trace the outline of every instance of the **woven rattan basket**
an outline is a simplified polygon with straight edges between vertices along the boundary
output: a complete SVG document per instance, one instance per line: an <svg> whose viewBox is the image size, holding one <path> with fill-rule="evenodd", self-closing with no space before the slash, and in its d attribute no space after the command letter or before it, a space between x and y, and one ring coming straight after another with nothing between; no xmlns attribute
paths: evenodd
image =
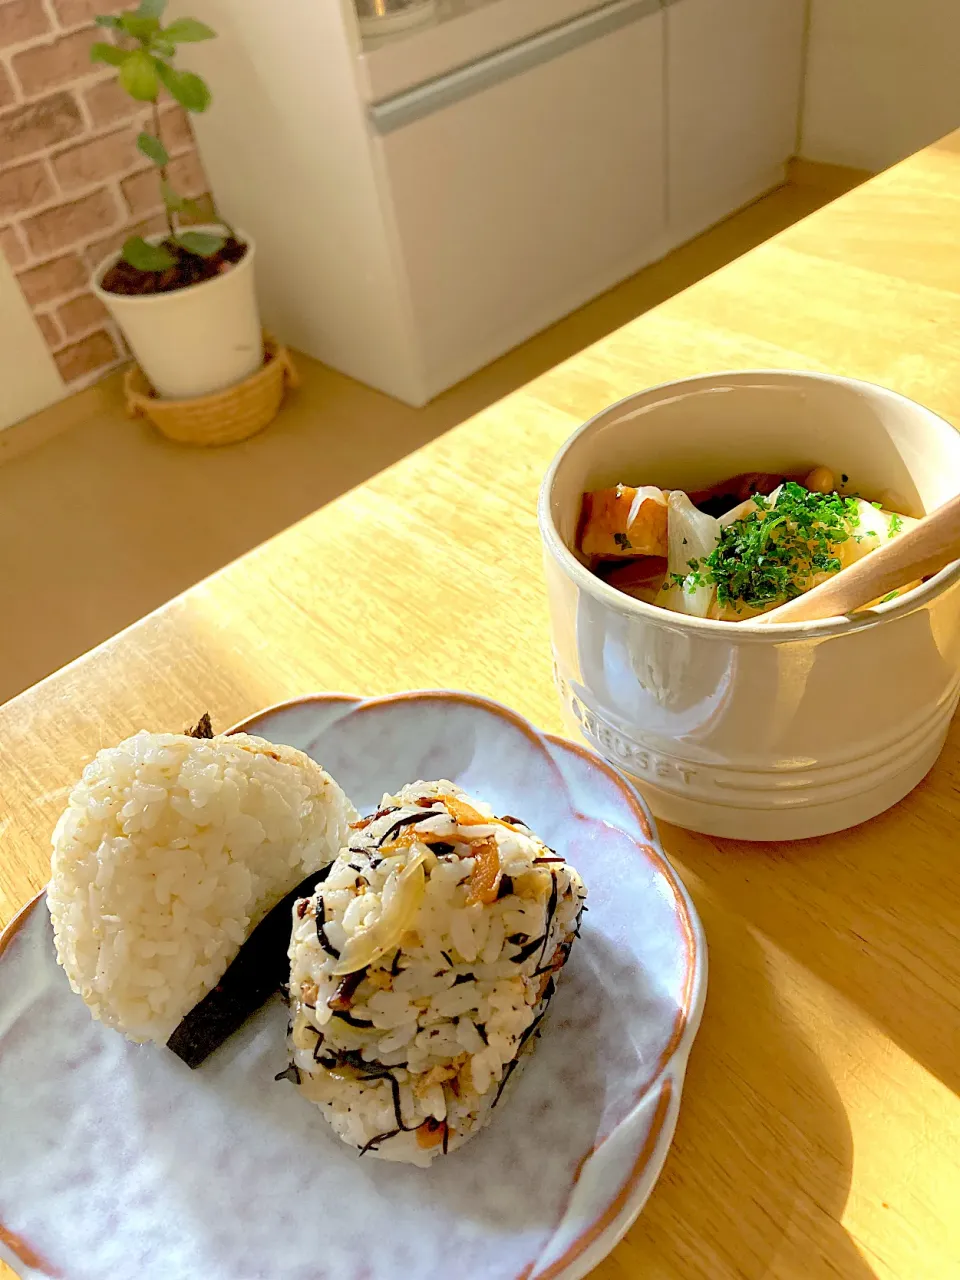
<svg viewBox="0 0 960 1280"><path fill-rule="evenodd" d="M134 365L125 375L124 386L127 410L131 417L144 416L169 438L182 443L204 446L222 445L247 439L268 425L277 414L287 387L297 387L298 378L288 351L268 335L264 335L265 358L263 366L253 375L225 391L202 397L184 400L171 400L158 397L138 366Z"/></svg>

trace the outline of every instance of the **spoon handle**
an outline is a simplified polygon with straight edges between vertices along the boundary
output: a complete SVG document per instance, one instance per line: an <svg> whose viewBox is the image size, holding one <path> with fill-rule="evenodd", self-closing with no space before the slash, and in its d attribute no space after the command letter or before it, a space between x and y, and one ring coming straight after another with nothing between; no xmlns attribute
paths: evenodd
<svg viewBox="0 0 960 1280"><path fill-rule="evenodd" d="M919 521L917 525L809 591L755 619L760 626L824 619L848 614L895 589L935 573L960 557L960 493Z"/></svg>

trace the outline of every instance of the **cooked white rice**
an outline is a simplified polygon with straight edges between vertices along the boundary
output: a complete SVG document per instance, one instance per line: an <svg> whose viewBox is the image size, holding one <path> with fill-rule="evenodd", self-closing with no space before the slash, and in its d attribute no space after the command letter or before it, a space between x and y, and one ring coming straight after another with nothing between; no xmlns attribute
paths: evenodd
<svg viewBox="0 0 960 1280"><path fill-rule="evenodd" d="M491 810L447 781L411 784L395 796L385 796L377 815L355 831L313 896L299 901L294 909L290 980L292 1076L345 1142L379 1157L423 1165L466 1141L487 1121L521 1050L530 1045L576 934L586 892L578 873L514 818L494 819Z"/></svg>
<svg viewBox="0 0 960 1280"><path fill-rule="evenodd" d="M328 864L342 845L356 812L336 783L309 756L244 734L204 740L181 735L141 733L100 753L85 769L53 834L52 879L46 891L60 965L95 1017L137 1041L166 1041L183 1017L217 983L253 927L272 906L308 874Z"/></svg>

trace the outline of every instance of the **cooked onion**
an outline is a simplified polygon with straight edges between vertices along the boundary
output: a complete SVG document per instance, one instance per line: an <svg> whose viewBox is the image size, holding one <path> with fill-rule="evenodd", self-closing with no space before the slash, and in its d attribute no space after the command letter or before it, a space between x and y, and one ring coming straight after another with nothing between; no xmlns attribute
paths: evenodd
<svg viewBox="0 0 960 1280"><path fill-rule="evenodd" d="M668 495L668 566L667 579L672 585L660 595L660 603L669 610L697 617L706 617L714 597L715 587L706 584L692 589L686 580L682 585L676 584L673 574L690 576L690 561L700 562L715 550L720 538L720 526L717 519L697 509L683 491L675 490Z"/></svg>
<svg viewBox="0 0 960 1280"><path fill-rule="evenodd" d="M425 893L425 874L422 865L429 855L428 849L421 849L400 872L393 872L385 885L381 899L381 913L371 925L355 933L345 946L340 959L331 972L338 976L350 974L373 963L397 944L417 913Z"/></svg>

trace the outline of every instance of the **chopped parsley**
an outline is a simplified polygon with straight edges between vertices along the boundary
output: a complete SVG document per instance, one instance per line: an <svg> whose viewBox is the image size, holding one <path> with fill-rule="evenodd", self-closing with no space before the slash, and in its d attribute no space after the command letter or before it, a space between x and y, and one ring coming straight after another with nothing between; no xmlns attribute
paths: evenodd
<svg viewBox="0 0 960 1280"><path fill-rule="evenodd" d="M705 585L716 585L718 604L759 608L797 597L809 588L814 575L835 573L842 567L835 548L855 535L860 519L856 499L835 493L823 494L808 491L796 482L785 482L774 505L759 494L752 498L758 509L722 528L718 547L703 560L690 562L690 574L673 574L671 580L691 592Z"/></svg>
<svg viewBox="0 0 960 1280"><path fill-rule="evenodd" d="M626 534L621 532L615 532L613 536L617 546L624 550L632 549L632 545Z"/></svg>
<svg viewBox="0 0 960 1280"><path fill-rule="evenodd" d="M879 602L881 604L887 603L895 598L899 595L899 589L895 589L881 598Z"/></svg>
<svg viewBox="0 0 960 1280"><path fill-rule="evenodd" d="M903 525L902 517L899 514L895 513L891 515L888 526L888 536L892 538L901 532Z"/></svg>

